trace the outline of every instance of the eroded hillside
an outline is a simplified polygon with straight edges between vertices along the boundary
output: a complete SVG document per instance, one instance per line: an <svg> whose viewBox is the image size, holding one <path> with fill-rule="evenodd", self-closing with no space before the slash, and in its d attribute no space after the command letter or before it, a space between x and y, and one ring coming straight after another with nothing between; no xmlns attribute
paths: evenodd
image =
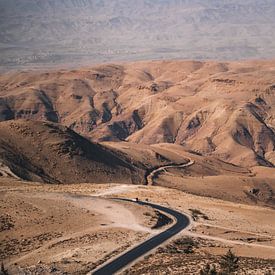
<svg viewBox="0 0 275 275"><path fill-rule="evenodd" d="M92 143L66 127L57 124L46 122L18 120L19 121L9 121L0 123L0 165L0 176L9 176L34 181L53 183L96 182L116 182L139 183L144 181L144 171L126 162L125 158L117 156L115 153L98 144Z"/></svg>
<svg viewBox="0 0 275 275"><path fill-rule="evenodd" d="M163 142L180 144L187 150L196 152L203 155L212 155L232 164L247 166L259 165L270 166L275 166L275 137L274 133L275 123L275 85L274 81L275 73L275 62L271 61L237 62L226 63L182 61L156 61L154 62L139 62L126 64L97 66L89 69L9 73L1 75L0 86L0 117L1 121L13 119L24 118L39 120L46 120L60 123L89 138L94 141L128 141L136 143L151 144Z"/></svg>
<svg viewBox="0 0 275 275"><path fill-rule="evenodd" d="M187 150L192 150L204 155L212 155L226 161L239 165L250 166L258 164L272 167L275 163L275 137L274 133L275 117L275 85L274 81L275 71L275 61L222 63L208 62L178 61L159 61L157 62L141 62L117 65L104 65L91 68L68 71L29 72L9 73L1 75L0 108L0 117L1 121L22 118L58 122L89 138L94 141L130 141L136 143L153 144L163 142L180 144Z"/></svg>

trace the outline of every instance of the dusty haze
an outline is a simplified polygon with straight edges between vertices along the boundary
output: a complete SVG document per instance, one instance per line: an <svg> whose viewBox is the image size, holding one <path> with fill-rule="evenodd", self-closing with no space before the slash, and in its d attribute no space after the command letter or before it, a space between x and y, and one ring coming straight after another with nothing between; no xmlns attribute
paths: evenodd
<svg viewBox="0 0 275 275"><path fill-rule="evenodd" d="M251 0L247 1L235 0L148 0L127 0L78 0L55 1L49 0L0 0L0 49L1 53L0 64L3 69L25 66L39 66L43 65L52 66L58 64L69 65L89 64L105 61L180 58L185 59L207 59L230 60L254 58L269 58L275 56L275 16L275 2L271 0Z"/></svg>

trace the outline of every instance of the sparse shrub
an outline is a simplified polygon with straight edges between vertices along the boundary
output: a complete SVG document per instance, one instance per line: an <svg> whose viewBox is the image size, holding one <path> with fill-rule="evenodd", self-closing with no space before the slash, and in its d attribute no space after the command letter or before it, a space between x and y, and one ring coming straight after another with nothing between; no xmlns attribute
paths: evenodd
<svg viewBox="0 0 275 275"><path fill-rule="evenodd" d="M194 241L191 237L186 237L182 238L177 240L176 239L174 243L179 246L191 245L194 246L196 245Z"/></svg>
<svg viewBox="0 0 275 275"><path fill-rule="evenodd" d="M210 265L208 262L205 267L203 267L200 271L200 275L217 275L218 273L217 274L216 266L213 264Z"/></svg>
<svg viewBox="0 0 275 275"><path fill-rule="evenodd" d="M199 217L201 217L206 220L209 220L208 216L199 210L197 209L189 209L189 211L191 211L192 218L194 221L198 220Z"/></svg>
<svg viewBox="0 0 275 275"><path fill-rule="evenodd" d="M194 253L194 250L192 245L186 245L188 246L184 249L183 250L184 253L189 254Z"/></svg>
<svg viewBox="0 0 275 275"><path fill-rule="evenodd" d="M2 261L1 266L0 275L8 275L8 273L7 268L6 270Z"/></svg>
<svg viewBox="0 0 275 275"><path fill-rule="evenodd" d="M203 214L200 210L196 209L189 209L192 213L196 215L200 215Z"/></svg>
<svg viewBox="0 0 275 275"><path fill-rule="evenodd" d="M219 263L220 267L218 271L217 272L216 266L215 264L211 264L207 263L199 272L200 275L224 275L237 274L236 272L238 271L239 267L238 263L239 259L233 252L229 249L227 253L221 257L221 259Z"/></svg>
<svg viewBox="0 0 275 275"><path fill-rule="evenodd" d="M144 215L147 216L151 216L151 213L149 212L145 212Z"/></svg>
<svg viewBox="0 0 275 275"><path fill-rule="evenodd" d="M166 248L161 250L160 252L165 253L169 253L173 254L178 253L184 253L189 254L194 252L194 248L198 247L198 245L192 238L188 237L186 237L179 239L175 240L172 244L169 244Z"/></svg>
<svg viewBox="0 0 275 275"><path fill-rule="evenodd" d="M228 275L226 274L231 274L237 271L239 267L238 263L239 259L233 252L229 249L227 253L221 257L220 264L221 270L221 274Z"/></svg>
<svg viewBox="0 0 275 275"><path fill-rule="evenodd" d="M192 238L188 237L184 237L186 238L179 239L174 242L174 243L177 247L177 252L180 253L184 252L182 253L190 254L194 252L194 248L197 247L197 244Z"/></svg>

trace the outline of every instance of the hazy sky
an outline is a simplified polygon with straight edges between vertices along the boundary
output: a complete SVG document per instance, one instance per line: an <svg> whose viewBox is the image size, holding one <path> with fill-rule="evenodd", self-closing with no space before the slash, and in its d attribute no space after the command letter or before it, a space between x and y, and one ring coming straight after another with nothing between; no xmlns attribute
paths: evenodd
<svg viewBox="0 0 275 275"><path fill-rule="evenodd" d="M275 0L269 0L128 0L0 0L0 61L2 67L39 64L78 63L121 60L162 59L179 58L184 59L226 59L271 58L275 56Z"/></svg>

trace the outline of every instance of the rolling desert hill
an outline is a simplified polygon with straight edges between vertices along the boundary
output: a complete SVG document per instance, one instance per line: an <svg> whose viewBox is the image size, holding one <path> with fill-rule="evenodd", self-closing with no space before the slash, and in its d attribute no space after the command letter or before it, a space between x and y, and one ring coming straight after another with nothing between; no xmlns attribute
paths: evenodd
<svg viewBox="0 0 275 275"><path fill-rule="evenodd" d="M274 177L272 173L273 168L264 167L244 168L224 162L211 156L203 156L185 151L184 147L174 144L163 143L150 145L127 142L110 142L94 143L84 138L65 126L51 122L20 119L0 122L0 179L4 181L28 180L34 182L66 184L67 183L118 183L155 185L178 189L189 193L222 199L229 201L251 204L266 205L274 208ZM258 190L255 195L251 190Z"/></svg>
<svg viewBox="0 0 275 275"><path fill-rule="evenodd" d="M64 125L95 142L122 141L141 144L174 143L182 146L185 150L204 156L211 156L233 164L248 167L258 165L274 167L275 163L275 79L275 61L267 61L217 62L181 61L150 61L130 63L110 64L75 70L60 70L8 72L0 76L0 121L19 119L46 120Z"/></svg>
<svg viewBox="0 0 275 275"><path fill-rule="evenodd" d="M0 122L0 159L1 163L0 172L4 170L8 176L17 177L22 179L49 183L102 182L127 182L138 183L143 181L143 171L133 166L102 146L92 143L69 129L63 126L48 122L17 120L17 121Z"/></svg>
<svg viewBox="0 0 275 275"><path fill-rule="evenodd" d="M156 148L146 145L141 146L139 145L121 142L119 146L115 143L94 143L84 138L65 126L51 122L19 119L0 122L0 176L47 183L81 183L85 182L98 183L106 182L111 183L124 183L143 184L147 183L147 175L154 169L165 165L180 164L188 163L189 159L172 151Z"/></svg>

